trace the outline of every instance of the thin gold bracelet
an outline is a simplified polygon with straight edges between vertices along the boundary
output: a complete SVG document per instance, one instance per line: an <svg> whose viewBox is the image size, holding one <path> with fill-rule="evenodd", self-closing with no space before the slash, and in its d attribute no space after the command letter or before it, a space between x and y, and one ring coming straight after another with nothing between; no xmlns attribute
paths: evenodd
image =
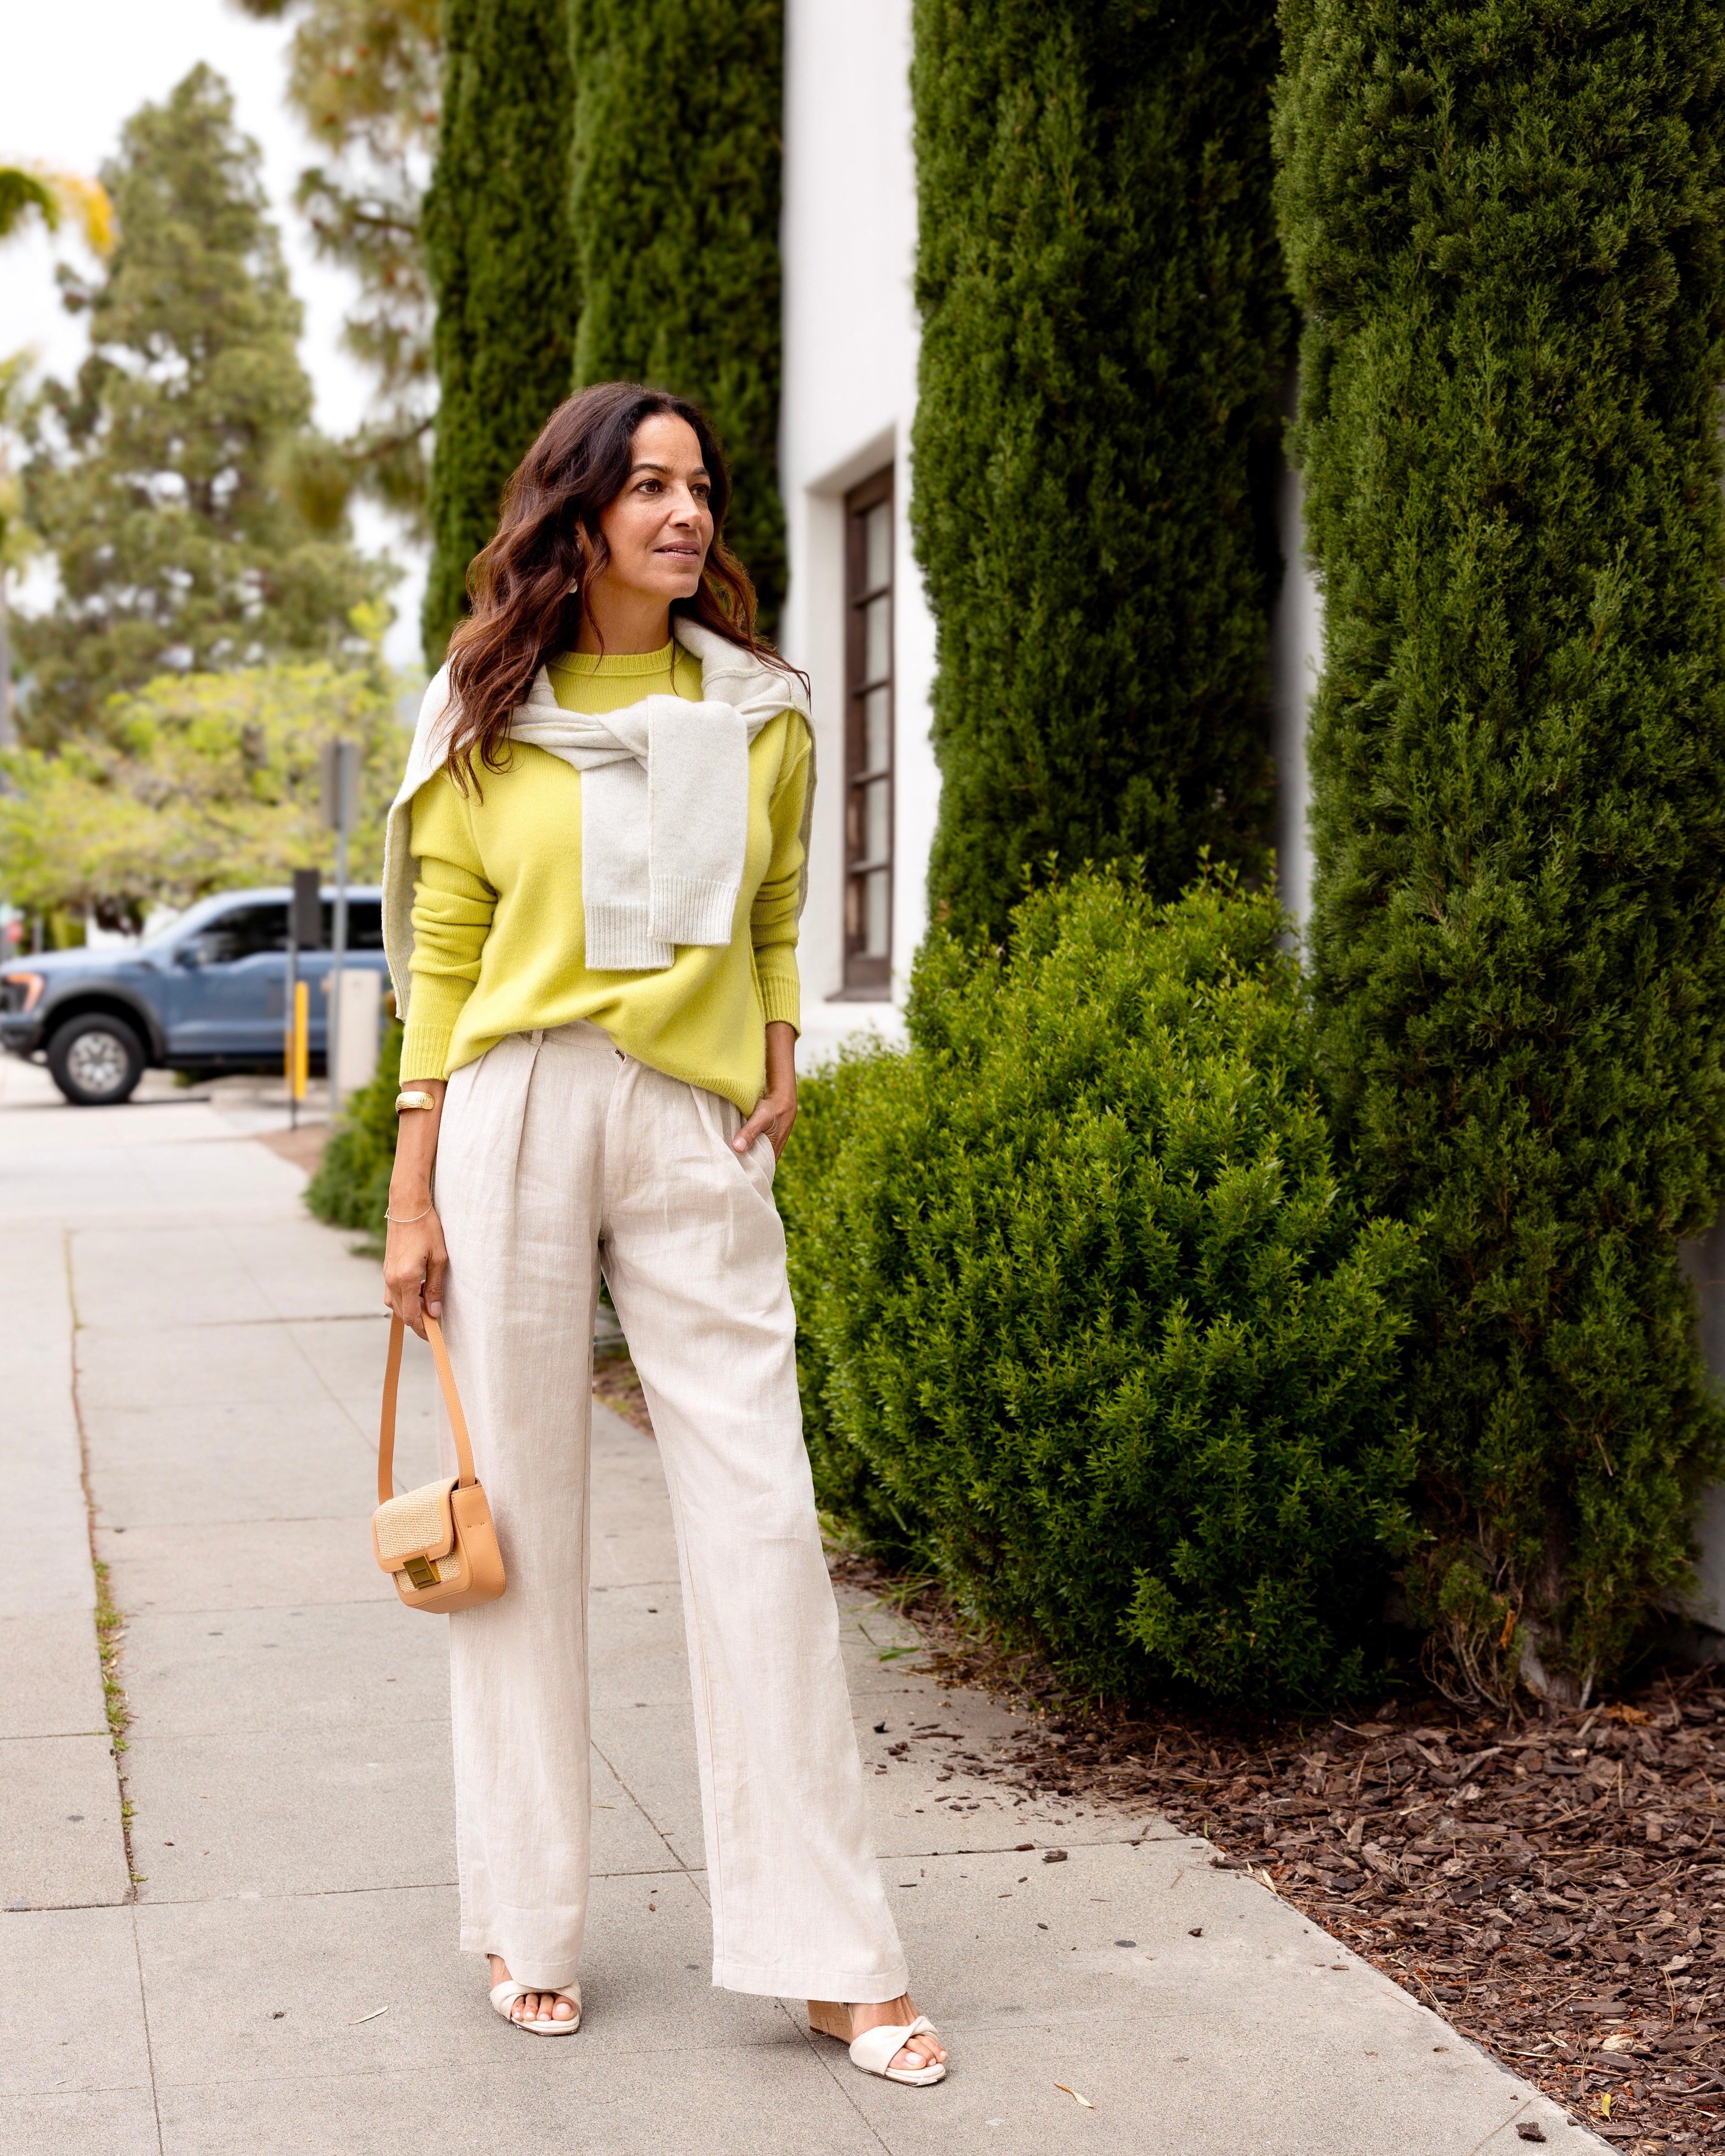
<svg viewBox="0 0 1725 2156"><path fill-rule="evenodd" d="M389 1214L386 1209L385 1219L393 1224L412 1224L426 1217L434 1209L434 1205L429 1205L420 1214L403 1219Z"/></svg>

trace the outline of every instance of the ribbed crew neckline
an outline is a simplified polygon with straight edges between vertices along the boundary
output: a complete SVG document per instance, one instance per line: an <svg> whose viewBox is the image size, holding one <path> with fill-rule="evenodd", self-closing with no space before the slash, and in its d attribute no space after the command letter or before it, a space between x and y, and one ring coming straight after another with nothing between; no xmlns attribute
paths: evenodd
<svg viewBox="0 0 1725 2156"><path fill-rule="evenodd" d="M673 665L677 646L674 637L657 651L643 654L601 654L564 653L548 662L548 670L578 677L632 677L667 673Z"/></svg>

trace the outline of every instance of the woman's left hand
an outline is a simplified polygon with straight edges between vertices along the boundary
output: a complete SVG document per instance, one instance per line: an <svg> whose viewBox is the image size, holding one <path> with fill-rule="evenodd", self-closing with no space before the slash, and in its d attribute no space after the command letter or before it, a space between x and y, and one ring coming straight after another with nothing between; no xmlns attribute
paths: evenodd
<svg viewBox="0 0 1725 2156"><path fill-rule="evenodd" d="M776 1158L781 1158L797 1116L797 1088L794 1060L797 1031L788 1022L773 1021L766 1026L767 1086L763 1095L732 1141L734 1150L745 1155L762 1131L769 1136Z"/></svg>

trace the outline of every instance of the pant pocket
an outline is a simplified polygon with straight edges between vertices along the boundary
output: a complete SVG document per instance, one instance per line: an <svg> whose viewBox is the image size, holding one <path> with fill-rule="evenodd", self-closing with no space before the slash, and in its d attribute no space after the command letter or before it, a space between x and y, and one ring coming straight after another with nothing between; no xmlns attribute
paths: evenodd
<svg viewBox="0 0 1725 2156"><path fill-rule="evenodd" d="M745 1153L737 1153L733 1142L745 1120L734 1101L691 1084L689 1088L702 1124L714 1143L750 1186L770 1196L777 1162L769 1136L760 1132Z"/></svg>

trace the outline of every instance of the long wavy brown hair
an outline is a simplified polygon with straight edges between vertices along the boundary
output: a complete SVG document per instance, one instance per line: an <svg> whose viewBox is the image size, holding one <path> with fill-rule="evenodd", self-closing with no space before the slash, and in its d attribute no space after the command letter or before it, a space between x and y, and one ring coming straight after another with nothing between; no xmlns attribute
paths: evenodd
<svg viewBox="0 0 1725 2156"><path fill-rule="evenodd" d="M583 613L579 587L601 572L609 557L598 517L628 484L634 432L647 418L666 413L686 421L696 435L710 481L713 535L697 593L671 603L671 615L691 618L768 665L786 665L756 632L757 598L748 573L722 539L732 487L721 449L703 412L687 401L639 383L607 382L588 388L557 407L506 485L497 532L471 564L467 578L471 611L454 629L448 651L449 688L460 709L449 741L448 768L463 791L477 762L495 772L508 762L509 721L548 656L575 647Z"/></svg>

